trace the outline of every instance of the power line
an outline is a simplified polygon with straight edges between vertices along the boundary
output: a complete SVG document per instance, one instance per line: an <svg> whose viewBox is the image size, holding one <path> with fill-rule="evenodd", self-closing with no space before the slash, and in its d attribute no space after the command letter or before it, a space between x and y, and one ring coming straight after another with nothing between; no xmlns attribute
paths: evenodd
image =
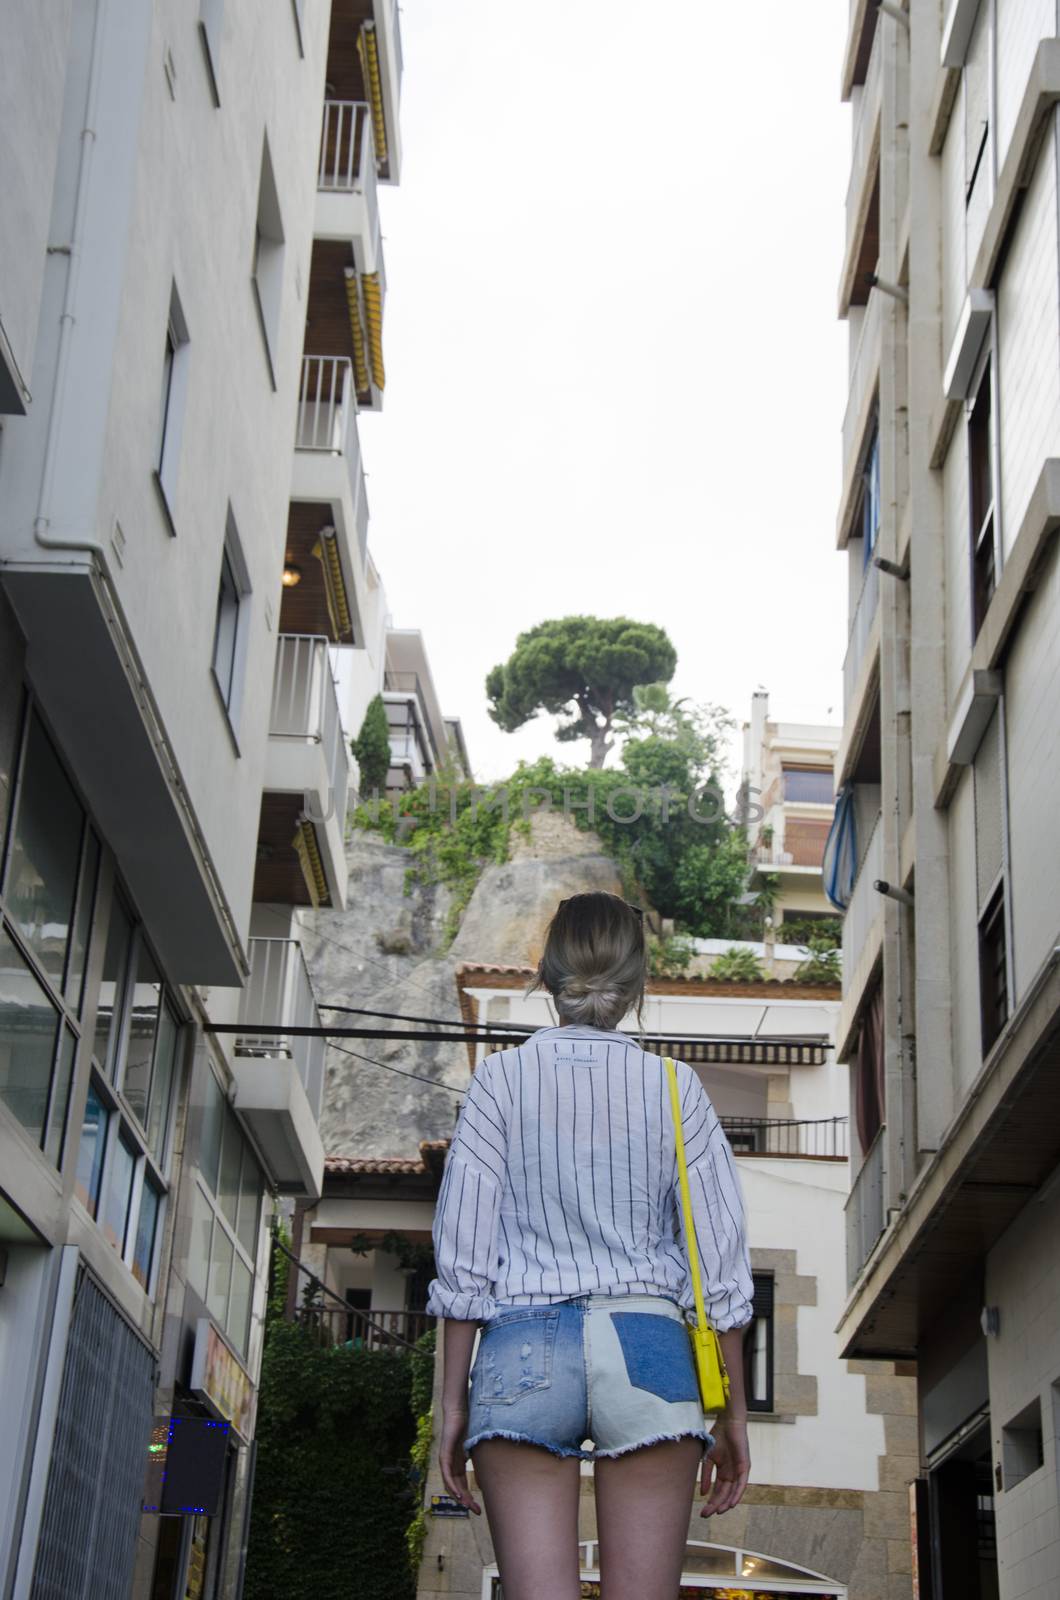
<svg viewBox="0 0 1060 1600"><path fill-rule="evenodd" d="M463 1099L465 1091L419 1074L396 1067L334 1043L328 1038L328 1047L336 1052L400 1075L426 1083L437 1089L456 1095Z"/></svg>
<svg viewBox="0 0 1060 1600"><path fill-rule="evenodd" d="M326 1010L347 1014L421 1023L436 1027L454 1027L466 1031L467 1025L463 1019L445 1019L379 1011L317 1001L318 1010ZM512 1033L524 1036L533 1031L533 1026L499 1022L475 1025L476 1031Z"/></svg>

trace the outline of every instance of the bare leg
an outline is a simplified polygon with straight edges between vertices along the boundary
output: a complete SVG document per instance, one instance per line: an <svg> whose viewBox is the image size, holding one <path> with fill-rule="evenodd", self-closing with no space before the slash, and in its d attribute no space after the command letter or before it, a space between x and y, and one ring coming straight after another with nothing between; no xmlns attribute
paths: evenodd
<svg viewBox="0 0 1060 1600"><path fill-rule="evenodd" d="M481 1492L500 1571L505 1600L578 1600L580 1592L578 1539L579 1461L577 1457L560 1457L542 1447L498 1438L486 1440L475 1446L471 1453L475 1476Z"/></svg>
<svg viewBox="0 0 1060 1600"><path fill-rule="evenodd" d="M644 1446L617 1457L598 1459L595 1464L595 1486L601 1571L601 1589L605 1600L674 1600L678 1593L695 1486L702 1459L702 1441L688 1438Z"/></svg>

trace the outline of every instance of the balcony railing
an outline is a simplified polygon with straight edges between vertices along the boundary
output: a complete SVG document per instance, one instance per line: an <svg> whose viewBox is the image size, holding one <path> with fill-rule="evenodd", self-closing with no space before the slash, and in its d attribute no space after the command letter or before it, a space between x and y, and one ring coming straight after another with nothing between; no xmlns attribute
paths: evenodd
<svg viewBox="0 0 1060 1600"><path fill-rule="evenodd" d="M325 100L318 177L318 190L331 193L359 193L364 196L372 246L370 267L381 271L382 256L377 184L377 166L370 108L365 102Z"/></svg>
<svg viewBox="0 0 1060 1600"><path fill-rule="evenodd" d="M337 1304L329 1298L328 1303L304 1305L298 1308L295 1319L321 1344L328 1347L343 1346L355 1349L380 1350L399 1352L411 1349L419 1337L435 1325L435 1319L424 1312L403 1310L364 1310Z"/></svg>
<svg viewBox="0 0 1060 1600"><path fill-rule="evenodd" d="M854 612L844 664L844 717L849 713L860 669L864 659L878 606L879 594L879 570L871 558L864 572L861 590Z"/></svg>
<svg viewBox="0 0 1060 1600"><path fill-rule="evenodd" d="M846 1203L847 1271L848 1288L852 1286L884 1229L884 1156L885 1130L880 1128L855 1178Z"/></svg>
<svg viewBox="0 0 1060 1600"><path fill-rule="evenodd" d="M278 640L269 731L270 737L320 744L325 761L331 802L341 827L345 820L349 777L349 757L342 727L326 637L307 635L281 635Z"/></svg>
<svg viewBox="0 0 1060 1600"><path fill-rule="evenodd" d="M357 409L351 362L347 357L311 356L303 357L302 375L296 433L296 450L344 456L347 465L361 561L366 557L368 506L356 418Z"/></svg>
<svg viewBox="0 0 1060 1600"><path fill-rule="evenodd" d="M882 876L882 817L877 813L858 871L848 907L844 915L842 939L842 978L844 991L848 988L873 924L880 912L882 901L879 893L872 885Z"/></svg>
<svg viewBox="0 0 1060 1600"><path fill-rule="evenodd" d="M264 1059L287 1058L292 1061L301 1080L315 1119L319 1122L323 1096L325 1052L325 1039L287 1034L285 1028L322 1026L301 945L297 940L256 937L247 941L251 972L243 991L238 1020L249 1032L235 1036L235 1052L240 1057Z"/></svg>
<svg viewBox="0 0 1060 1600"><path fill-rule="evenodd" d="M848 398L842 429L842 458L843 478L845 483L859 458L863 455L865 442L863 433L869 399L878 387L881 345L881 310L882 298L879 291L873 291L863 312L857 345L850 366Z"/></svg>
<svg viewBox="0 0 1060 1600"><path fill-rule="evenodd" d="M746 1118L723 1116L719 1119L735 1155L760 1155L810 1159L846 1160L849 1156L848 1117L821 1119Z"/></svg>
<svg viewBox="0 0 1060 1600"><path fill-rule="evenodd" d="M877 117L881 104L882 76L882 29L877 26L864 83L857 92L860 97L854 111L851 165L846 201L846 239L849 246L858 213Z"/></svg>
<svg viewBox="0 0 1060 1600"><path fill-rule="evenodd" d="M427 713L425 695L419 675L414 671L386 671L384 675L384 692L398 693L415 697L419 716L436 763L440 763L441 759Z"/></svg>

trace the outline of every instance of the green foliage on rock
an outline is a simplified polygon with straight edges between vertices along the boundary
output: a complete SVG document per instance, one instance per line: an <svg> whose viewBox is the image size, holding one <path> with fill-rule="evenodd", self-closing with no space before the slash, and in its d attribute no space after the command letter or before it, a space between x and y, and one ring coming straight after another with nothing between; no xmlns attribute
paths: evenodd
<svg viewBox="0 0 1060 1600"><path fill-rule="evenodd" d="M418 1575L426 1534L425 1488L433 1438L433 1422L432 1399L436 1342L436 1330L432 1328L417 1340L415 1353L410 1357L412 1368L411 1402L416 1424L416 1436L411 1455L413 1477L418 1496L417 1508L407 1530L406 1541L409 1564L414 1582Z"/></svg>
<svg viewBox="0 0 1060 1600"><path fill-rule="evenodd" d="M368 704L359 734L351 741L351 748L360 769L360 793L364 795L377 791L381 793L385 790L390 762L390 735L385 706L381 694L377 694Z"/></svg>
<svg viewBox="0 0 1060 1600"><path fill-rule="evenodd" d="M610 736L616 715L633 712L636 687L670 679L676 667L676 651L663 628L622 617L606 619L582 616L572 616L544 621L518 636L515 649L507 661L492 668L486 680L490 716L504 731L514 731L542 711L570 716L555 732L559 741L590 740L592 768L601 768L613 743Z"/></svg>
<svg viewBox="0 0 1060 1600"><path fill-rule="evenodd" d="M650 940L648 950L649 972L652 977L679 977L686 971L694 955L694 943L687 935L675 934L663 940Z"/></svg>

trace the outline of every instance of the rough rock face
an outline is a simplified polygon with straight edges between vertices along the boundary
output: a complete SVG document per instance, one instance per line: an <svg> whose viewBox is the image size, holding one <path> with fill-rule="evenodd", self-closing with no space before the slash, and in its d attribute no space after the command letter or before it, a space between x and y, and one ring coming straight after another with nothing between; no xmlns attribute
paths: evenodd
<svg viewBox="0 0 1060 1600"><path fill-rule="evenodd" d="M306 958L319 1002L460 1022L455 976L463 960L536 964L547 924L559 900L573 893L595 889L622 892L617 869L596 838L556 815L532 816L528 839L513 831L511 861L486 868L465 911L457 937L446 954L439 954L450 896L442 886L414 885L404 893L410 852L369 833L355 832L346 850L350 874L347 911L305 912L301 919ZM466 1045L383 1039L345 1039L329 1045L321 1134L328 1154L415 1156L419 1140L448 1136L470 1073ZM325 1009L322 1014L327 1025L402 1027L401 1021L345 1016ZM372 1058L360 1061L345 1051Z"/></svg>

